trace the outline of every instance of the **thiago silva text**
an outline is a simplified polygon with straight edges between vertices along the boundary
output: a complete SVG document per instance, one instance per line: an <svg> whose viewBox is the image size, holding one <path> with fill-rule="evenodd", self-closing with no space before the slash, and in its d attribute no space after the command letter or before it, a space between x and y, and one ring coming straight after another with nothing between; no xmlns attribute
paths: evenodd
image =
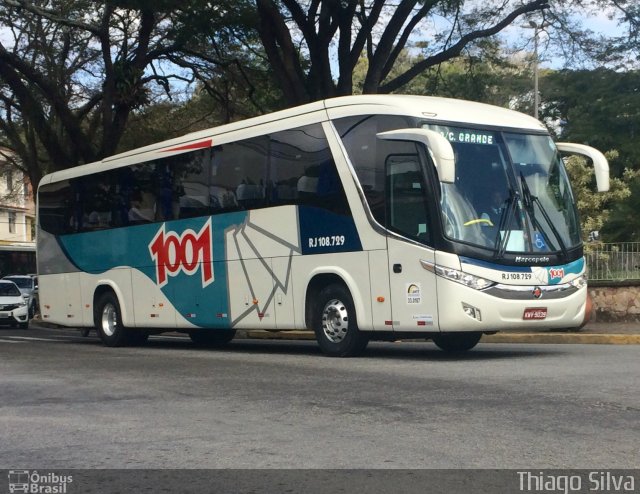
<svg viewBox="0 0 640 494"><path fill-rule="evenodd" d="M574 492L584 492L635 493L635 475L606 471L579 472L574 474L562 474L526 471L517 471L520 492L537 492L552 493L556 492L567 494Z"/></svg>

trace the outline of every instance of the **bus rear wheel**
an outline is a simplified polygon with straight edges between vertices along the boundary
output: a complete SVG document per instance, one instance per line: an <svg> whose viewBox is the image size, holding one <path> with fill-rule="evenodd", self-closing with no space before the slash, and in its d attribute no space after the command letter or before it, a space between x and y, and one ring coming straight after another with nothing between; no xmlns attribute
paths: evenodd
<svg viewBox="0 0 640 494"><path fill-rule="evenodd" d="M209 329L205 330L196 330L189 333L192 342L199 346L217 348L225 346L232 341L235 336L236 332L235 330L228 330Z"/></svg>
<svg viewBox="0 0 640 494"><path fill-rule="evenodd" d="M117 347L129 345L143 344L148 339L148 333L141 331L133 331L125 327L122 322L120 306L116 296L113 292L105 292L98 300L94 317L95 324L98 334L105 345L112 347Z"/></svg>
<svg viewBox="0 0 640 494"><path fill-rule="evenodd" d="M482 332L453 332L449 333L445 333L437 334L432 337L433 342L442 350L448 353L459 353L469 351L477 345L482 336Z"/></svg>
<svg viewBox="0 0 640 494"><path fill-rule="evenodd" d="M351 357L360 354L367 346L369 339L368 335L360 331L357 323L354 305L350 292L345 286L338 284L333 284L327 286L320 291L315 307L313 326L317 341L322 351L329 356L340 357Z"/></svg>

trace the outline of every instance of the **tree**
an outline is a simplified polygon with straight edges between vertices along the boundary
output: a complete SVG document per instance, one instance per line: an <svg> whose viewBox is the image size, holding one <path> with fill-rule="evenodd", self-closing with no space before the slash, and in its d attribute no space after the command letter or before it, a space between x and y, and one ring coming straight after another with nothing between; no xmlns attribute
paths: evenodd
<svg viewBox="0 0 640 494"><path fill-rule="evenodd" d="M627 198L617 202L612 205L610 214L608 220L603 224L601 232L602 238L608 242L640 242L640 216L637 211L640 211L640 172L636 171L628 176L627 180L630 193Z"/></svg>
<svg viewBox="0 0 640 494"><path fill-rule="evenodd" d="M539 0L474 3L472 7L462 0L401 0L393 5L385 0L373 0L369 2L326 0L256 0L260 21L258 29L264 48L289 105L294 105L321 98L351 94L353 90L353 72L361 57L366 57L367 63L362 89L362 93L389 93L399 90L427 69L459 56L464 49L501 31L523 15L541 11L548 6L547 0ZM421 42L422 56L400 73L391 73L403 50L412 48L412 38L422 38L427 31L428 21L433 21L438 16L449 20L439 23L435 33ZM332 75L332 64L337 67L337 80ZM335 52L336 62L331 61L331 52Z"/></svg>
<svg viewBox="0 0 640 494"><path fill-rule="evenodd" d="M602 68L591 71L548 71L541 80L542 98L542 116L551 126L560 140L586 143L602 150L610 150L607 154L613 179L610 194L595 194L585 186L589 181L589 175L571 160L572 184L577 191L585 232L596 230L601 232L601 238L607 241L626 241L637 240L640 223L637 213L639 207L638 196L640 189L640 146L637 141L640 130L640 96L637 89L640 84L640 71L616 71Z"/></svg>
<svg viewBox="0 0 640 494"><path fill-rule="evenodd" d="M607 38L606 42L597 47L595 59L601 63L606 63L618 69L638 68L640 60L640 4L635 0L595 0L596 6L608 12L609 16L617 21L622 31L619 35Z"/></svg>
<svg viewBox="0 0 640 494"><path fill-rule="evenodd" d="M198 78L205 90L216 97L225 109L224 118L231 119L241 106L231 101L236 99L260 107L254 99L252 80L268 80L258 53L243 50L242 43L252 43L249 36L242 36L242 25L246 23L247 4L242 2L213 3L203 0L159 0L152 3L139 0L123 0L116 2L91 2L84 0L3 0L0 10L0 25L3 35L0 45L0 144L12 150L17 157L16 163L27 172L33 184L37 184L44 173L98 160L116 152L131 116L158 98L171 98ZM215 75L227 73L225 90L216 92ZM246 54L241 62L237 57Z"/></svg>
<svg viewBox="0 0 640 494"><path fill-rule="evenodd" d="M567 169L575 196L578 209L581 217L582 231L582 236L585 241L589 238L589 233L593 231L601 231L607 225L613 209L631 194L630 185L640 179L640 172L627 169L621 178L612 177L610 181L610 188L609 192L599 193L595 192L593 168L587 164L586 159L576 156L571 156L566 160ZM608 160L616 159L616 151L605 153Z"/></svg>
<svg viewBox="0 0 640 494"><path fill-rule="evenodd" d="M578 70L547 71L541 79L542 99L543 103L541 116L546 121L552 123L551 128L555 130L559 139L563 140L586 143L602 150L617 150L611 161L612 174L620 177L626 168L640 169L640 146L638 142L640 135L640 72L636 71L619 72L608 69L598 69L594 71Z"/></svg>

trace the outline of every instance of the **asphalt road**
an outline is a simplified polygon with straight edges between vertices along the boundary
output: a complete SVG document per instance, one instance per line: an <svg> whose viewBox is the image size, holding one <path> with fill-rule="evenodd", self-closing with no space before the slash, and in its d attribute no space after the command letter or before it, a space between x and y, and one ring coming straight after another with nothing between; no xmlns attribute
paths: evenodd
<svg viewBox="0 0 640 494"><path fill-rule="evenodd" d="M103 347L95 337L82 338L75 332L48 329L22 330L0 329L0 468L514 468L640 468L640 346L583 345L483 344L464 356L448 357L430 343L372 343L361 359L333 359L322 356L314 341L235 340L225 351L195 349L187 338L153 337L146 347L114 349Z"/></svg>

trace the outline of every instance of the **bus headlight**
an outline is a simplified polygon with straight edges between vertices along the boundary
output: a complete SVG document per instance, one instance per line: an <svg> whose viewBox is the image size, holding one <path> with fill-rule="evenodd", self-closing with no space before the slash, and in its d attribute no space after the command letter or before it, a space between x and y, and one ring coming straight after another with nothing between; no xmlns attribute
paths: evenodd
<svg viewBox="0 0 640 494"><path fill-rule="evenodd" d="M578 289L580 289L587 286L587 276L584 274L569 282L571 285Z"/></svg>
<svg viewBox="0 0 640 494"><path fill-rule="evenodd" d="M477 290L483 290L492 286L496 283L455 269L438 266L435 266L435 273L439 276Z"/></svg>

